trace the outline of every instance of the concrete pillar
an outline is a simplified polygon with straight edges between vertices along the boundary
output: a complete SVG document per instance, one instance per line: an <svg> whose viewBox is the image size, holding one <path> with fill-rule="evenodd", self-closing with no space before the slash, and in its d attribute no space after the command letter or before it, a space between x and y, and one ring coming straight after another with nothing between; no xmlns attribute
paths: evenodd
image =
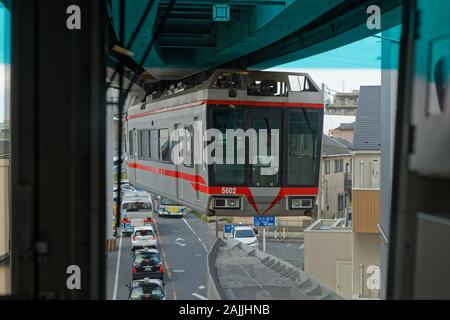
<svg viewBox="0 0 450 320"><path fill-rule="evenodd" d="M114 196L113 187L114 189L113 172L114 145L115 128L114 123L114 113L117 108L114 104L118 102L118 89L109 88L107 91L106 123L106 199L106 219L105 223L106 231L106 251L115 251L115 239L113 233L113 214Z"/></svg>

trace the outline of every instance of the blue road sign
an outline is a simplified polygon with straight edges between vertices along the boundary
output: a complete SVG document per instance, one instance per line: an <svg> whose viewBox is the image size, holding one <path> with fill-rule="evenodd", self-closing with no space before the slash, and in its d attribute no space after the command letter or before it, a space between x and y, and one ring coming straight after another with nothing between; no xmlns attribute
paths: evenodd
<svg viewBox="0 0 450 320"><path fill-rule="evenodd" d="M275 226L275 217L273 216L254 216L254 226L257 227L266 227Z"/></svg>
<svg viewBox="0 0 450 320"><path fill-rule="evenodd" d="M234 225L232 224L225 224L224 227L224 233L227 234L231 234L233 233Z"/></svg>

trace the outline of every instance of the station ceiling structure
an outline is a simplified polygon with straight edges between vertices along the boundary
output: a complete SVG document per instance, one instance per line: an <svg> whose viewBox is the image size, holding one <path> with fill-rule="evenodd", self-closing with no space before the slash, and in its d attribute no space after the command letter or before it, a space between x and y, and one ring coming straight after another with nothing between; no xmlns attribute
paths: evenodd
<svg viewBox="0 0 450 320"><path fill-rule="evenodd" d="M124 43L115 43L128 50L129 57L152 75L147 78L154 80L173 80L180 79L200 71L220 66L227 67L264 69L310 56L336 48L380 32L401 23L401 0L374 1L362 0L228 0L221 1L211 0L126 0L124 6ZM108 0L108 11L111 27L118 40L120 31L120 0ZM382 17L381 30L368 28L366 24L368 17L367 8L374 4L380 6Z"/></svg>

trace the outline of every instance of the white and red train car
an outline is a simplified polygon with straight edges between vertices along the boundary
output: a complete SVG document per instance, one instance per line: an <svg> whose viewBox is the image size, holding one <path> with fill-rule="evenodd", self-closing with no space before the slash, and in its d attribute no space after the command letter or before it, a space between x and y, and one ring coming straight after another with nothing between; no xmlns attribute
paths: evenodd
<svg viewBox="0 0 450 320"><path fill-rule="evenodd" d="M157 92L147 97L147 101L128 107L126 119L126 148L130 183L210 215L237 216L271 215L280 216L302 215L313 210L318 192L323 116L323 94L307 73L216 70L206 80L191 86L180 83L163 92ZM255 129L259 138L258 130L265 129L269 136L275 128L279 135L278 144L270 143L270 149L273 145L279 157L277 167L270 175L262 170L268 165L249 161L250 142L241 141L242 150L246 154L244 164L237 161L230 163L208 163L195 161L194 150L199 150L200 158L206 151L206 146L215 141L227 158L227 130L241 130ZM185 148L183 163L178 163L171 158L172 151L178 142L171 139L179 128L188 133L183 139ZM198 123L202 123L202 130L214 129L223 134L218 140L204 141L193 133ZM234 158L242 154L236 151Z"/></svg>

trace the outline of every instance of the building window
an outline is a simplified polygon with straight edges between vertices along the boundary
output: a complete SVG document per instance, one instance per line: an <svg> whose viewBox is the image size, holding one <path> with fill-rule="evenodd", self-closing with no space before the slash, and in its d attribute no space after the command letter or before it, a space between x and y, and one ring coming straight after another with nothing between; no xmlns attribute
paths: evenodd
<svg viewBox="0 0 450 320"><path fill-rule="evenodd" d="M372 181L371 179L372 188L378 188L379 186L379 169L378 160L372 160Z"/></svg>
<svg viewBox="0 0 450 320"><path fill-rule="evenodd" d="M325 160L325 174L329 174L330 172L330 160Z"/></svg>
<svg viewBox="0 0 450 320"><path fill-rule="evenodd" d="M360 185L359 187L363 188L364 186L364 162L362 159L360 162Z"/></svg>
<svg viewBox="0 0 450 320"><path fill-rule="evenodd" d="M346 167L345 172L347 173L351 173L351 165L348 161L346 164Z"/></svg>
<svg viewBox="0 0 450 320"><path fill-rule="evenodd" d="M338 195L338 211L340 211L344 210L344 194L340 193Z"/></svg>
<svg viewBox="0 0 450 320"><path fill-rule="evenodd" d="M343 172L343 159L338 159L340 160L335 160L334 163L334 172L337 173Z"/></svg>

